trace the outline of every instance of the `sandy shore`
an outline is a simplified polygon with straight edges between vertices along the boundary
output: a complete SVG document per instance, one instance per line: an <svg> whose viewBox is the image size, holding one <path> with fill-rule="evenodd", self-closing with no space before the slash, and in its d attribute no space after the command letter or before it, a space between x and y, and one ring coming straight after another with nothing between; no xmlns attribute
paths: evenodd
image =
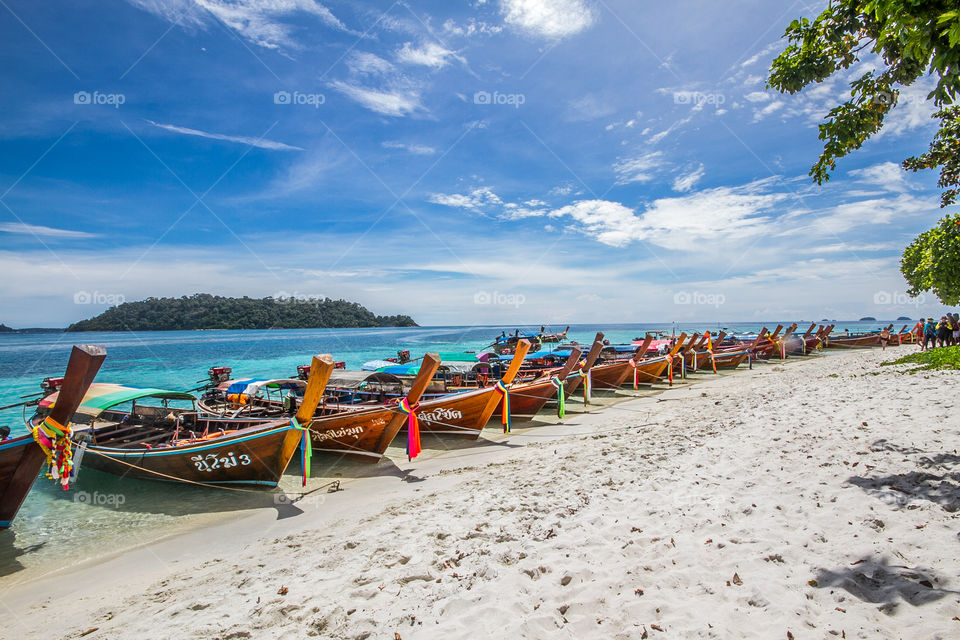
<svg viewBox="0 0 960 640"><path fill-rule="evenodd" d="M24 584L7 579L0 590L3 637L170 638L464 638L468 637L673 638L960 638L960 521L960 488L956 373L903 374L877 364L916 347L898 349L840 352L716 376L701 373L675 389L568 416L564 423L489 435L491 444L448 451L432 449L410 464L395 451L382 476L347 479L340 493L318 491L293 504L247 511L219 524Z"/></svg>

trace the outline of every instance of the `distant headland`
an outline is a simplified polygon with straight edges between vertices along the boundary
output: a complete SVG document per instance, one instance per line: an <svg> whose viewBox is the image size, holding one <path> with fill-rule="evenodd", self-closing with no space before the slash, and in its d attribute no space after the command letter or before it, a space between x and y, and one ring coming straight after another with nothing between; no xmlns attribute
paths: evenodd
<svg viewBox="0 0 960 640"><path fill-rule="evenodd" d="M72 324L65 330L69 332L92 331L131 331L280 329L386 327L413 327L418 326L411 317L404 315L380 316L374 314L360 304L343 300L320 299L225 297L201 293L177 298L150 298L135 302L127 302L111 308L95 317Z"/></svg>

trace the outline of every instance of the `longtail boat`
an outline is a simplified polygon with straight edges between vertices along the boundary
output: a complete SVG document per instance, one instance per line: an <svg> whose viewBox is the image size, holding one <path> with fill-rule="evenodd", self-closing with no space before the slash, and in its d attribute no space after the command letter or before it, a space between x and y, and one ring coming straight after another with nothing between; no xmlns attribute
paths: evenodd
<svg viewBox="0 0 960 640"><path fill-rule="evenodd" d="M546 372L539 377L531 381L515 383L509 387L509 410L508 414L511 420L530 420L538 414L548 401L557 397L558 393L557 381L562 385L579 361L582 354L579 348L573 347L563 366L558 369ZM504 415L503 401L501 400L497 409L502 416ZM502 418L501 423L506 421Z"/></svg>
<svg viewBox="0 0 960 640"><path fill-rule="evenodd" d="M440 358L435 354L426 354L421 363L419 371L405 398L399 404L391 405L365 406L358 408L349 407L336 413L315 417L309 426L314 452L341 454L350 459L371 463L378 462L401 428L410 421L410 414L416 412L418 403L440 364Z"/></svg>
<svg viewBox="0 0 960 640"><path fill-rule="evenodd" d="M75 413L75 422L89 424L79 437L84 450L82 466L125 477L203 485L245 485L276 486L300 445L309 446L305 426L313 415L334 365L329 356L316 356L314 360L303 403L293 419L234 418L205 415L195 410L195 399L190 393L152 388L138 388L102 383L93 384ZM47 407L57 408L60 396L51 396L41 402L40 411Z"/></svg>
<svg viewBox="0 0 960 640"><path fill-rule="evenodd" d="M643 357L653 339L652 334L647 334L644 341L639 345L632 345L629 351L611 350L610 346L604 346L601 352L601 359L599 363L595 364L591 371L591 382L595 390L616 390L620 388L628 377L632 374L638 363ZM628 358L623 358L624 353L630 354Z"/></svg>
<svg viewBox="0 0 960 640"><path fill-rule="evenodd" d="M51 475L67 489L73 466L70 420L99 369L106 355L105 347L90 345L79 345L73 347L62 385L59 391L62 401L59 407L49 413L44 420L35 425L33 433L11 438L0 438L0 529L9 528L45 463L49 464Z"/></svg>
<svg viewBox="0 0 960 640"><path fill-rule="evenodd" d="M879 333L868 333L862 334L853 333L837 336L828 336L825 345L828 348L862 348L867 347L880 346L881 342L881 337Z"/></svg>
<svg viewBox="0 0 960 640"><path fill-rule="evenodd" d="M426 433L463 435L474 438L478 437L502 400L504 389L513 382L531 345L528 340L521 340L518 344L513 360L497 385L445 395L434 399L420 402L417 414L420 430Z"/></svg>
<svg viewBox="0 0 960 640"><path fill-rule="evenodd" d="M599 357L604 346L603 341L604 333L598 332L589 352L581 365L575 368L574 371L567 375L564 381L564 392L565 398L568 398L584 384L589 378L591 370ZM584 395L585 399L589 399L590 388L584 386Z"/></svg>

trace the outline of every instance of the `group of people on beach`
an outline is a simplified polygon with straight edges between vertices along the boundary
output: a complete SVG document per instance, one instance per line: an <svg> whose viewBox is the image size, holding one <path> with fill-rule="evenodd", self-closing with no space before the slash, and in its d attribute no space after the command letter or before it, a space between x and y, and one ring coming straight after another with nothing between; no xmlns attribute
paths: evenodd
<svg viewBox="0 0 960 640"><path fill-rule="evenodd" d="M940 322L935 322L934 318L930 317L917 323L915 330L921 335L920 346L922 352L929 348L934 348L960 344L960 314L954 313L948 313L941 317Z"/></svg>

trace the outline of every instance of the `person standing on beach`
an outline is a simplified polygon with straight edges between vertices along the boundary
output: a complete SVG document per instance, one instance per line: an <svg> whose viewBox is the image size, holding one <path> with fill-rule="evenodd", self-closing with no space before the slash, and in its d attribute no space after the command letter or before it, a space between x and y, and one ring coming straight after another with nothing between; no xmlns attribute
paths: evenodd
<svg viewBox="0 0 960 640"><path fill-rule="evenodd" d="M936 327L936 346L942 347L947 346L949 338L952 337L952 330L946 316L942 316Z"/></svg>
<svg viewBox="0 0 960 640"><path fill-rule="evenodd" d="M923 335L921 351L925 351L928 347L928 343L935 347L936 329L933 318L929 317L923 327Z"/></svg>
<svg viewBox="0 0 960 640"><path fill-rule="evenodd" d="M960 345L960 314L954 313L952 316L952 345Z"/></svg>
<svg viewBox="0 0 960 640"><path fill-rule="evenodd" d="M890 333L889 329L885 328L880 332L880 340L883 351L888 344L890 337Z"/></svg>

